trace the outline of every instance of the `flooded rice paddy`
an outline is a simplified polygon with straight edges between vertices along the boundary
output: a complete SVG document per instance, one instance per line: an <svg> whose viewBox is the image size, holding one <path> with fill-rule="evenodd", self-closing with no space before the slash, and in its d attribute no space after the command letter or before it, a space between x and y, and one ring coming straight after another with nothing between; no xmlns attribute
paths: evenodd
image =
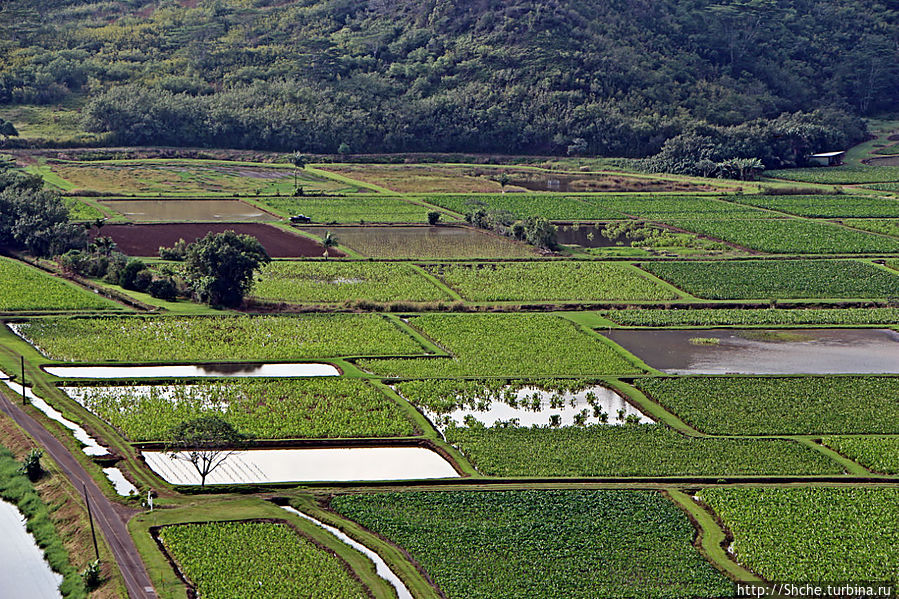
<svg viewBox="0 0 899 599"><path fill-rule="evenodd" d="M341 371L331 364L319 363L277 363L259 364L237 363L220 363L218 364L185 365L115 366L48 366L43 369L51 375L63 378L122 379L141 378L195 378L218 377L306 377L339 376Z"/></svg>
<svg viewBox="0 0 899 599"><path fill-rule="evenodd" d="M102 206L119 213L131 220L138 222L220 221L273 221L279 218L260 209L238 200L110 200L99 202Z"/></svg>
<svg viewBox="0 0 899 599"><path fill-rule="evenodd" d="M732 329L706 329L702 330L612 330L603 334L655 368L671 374L784 374L899 373L899 332L887 329L794 329L790 330Z"/></svg>
<svg viewBox="0 0 899 599"><path fill-rule="evenodd" d="M564 391L549 391L527 385L516 390L507 387L490 399L480 398L449 413L439 414L425 410L425 415L441 430L452 424L462 426L478 423L488 427L500 424L525 427L612 425L620 425L626 423L653 423L653 421L615 392L602 386L594 386L576 392Z"/></svg>
<svg viewBox="0 0 899 599"><path fill-rule="evenodd" d="M434 451L417 447L367 447L361 448L268 449L243 451L233 455L207 477L206 484L255 484L289 482L408 480L421 479L455 478L459 476L450 463ZM181 459L172 459L168 454L157 451L143 451L142 455L151 469L169 483L184 485L200 485L200 477L190 463Z"/></svg>
<svg viewBox="0 0 899 599"><path fill-rule="evenodd" d="M368 557L375 566L377 575L392 585L396 591L398 599L413 599L413 596L399 577L395 574L378 554L364 545L356 541L338 529L322 522L290 506L278 506L283 509L324 529L343 542Z"/></svg>
<svg viewBox="0 0 899 599"><path fill-rule="evenodd" d="M0 597L39 599L58 599L62 597L58 588L64 577L52 571L32 536L28 533L23 516L14 505L0 500L0 541Z"/></svg>

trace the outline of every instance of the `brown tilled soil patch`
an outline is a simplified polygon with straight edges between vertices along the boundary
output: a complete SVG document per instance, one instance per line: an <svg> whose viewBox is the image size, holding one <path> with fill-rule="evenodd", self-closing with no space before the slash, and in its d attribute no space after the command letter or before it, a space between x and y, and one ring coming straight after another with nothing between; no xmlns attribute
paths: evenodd
<svg viewBox="0 0 899 599"><path fill-rule="evenodd" d="M111 237L116 243L120 251L133 256L156 256L160 246L171 247L181 238L189 243L196 241L211 232L216 233L232 230L240 234L248 234L257 238L272 258L321 257L326 249L322 245L308 238L292 234L286 231L268 225L253 223L172 223L174 224L108 225L101 228L100 235ZM346 255L332 247L328 252L331 257L341 257ZM97 233L95 228L90 234L96 238Z"/></svg>

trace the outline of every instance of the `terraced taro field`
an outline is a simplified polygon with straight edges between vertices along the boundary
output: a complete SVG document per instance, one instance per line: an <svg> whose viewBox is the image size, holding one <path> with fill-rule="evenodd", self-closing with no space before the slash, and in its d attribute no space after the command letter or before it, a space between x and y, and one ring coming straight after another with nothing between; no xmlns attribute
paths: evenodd
<svg viewBox="0 0 899 599"><path fill-rule="evenodd" d="M0 257L0 373L9 411L21 404L19 381L25 363L27 413L75 450L80 443L107 451L111 464L85 466L109 496L124 483L137 490L123 508L136 513L128 526L159 598L273 597L443 599L548 598L719 599L736 596L735 582L754 582L772 592L781 581L896 583L899 569L899 235L899 202L885 193L895 179L888 167L859 166L766 173L780 179L740 183L696 178L448 164L317 164L294 170L289 156L253 155L243 163L213 160L32 161L29 168L66 192L68 208L92 238L111 236L120 252L146 260L154 277L171 276L185 292L176 302L124 287L118 273L67 280L60 259L43 259L35 269L18 254ZM274 259L254 272L243 304L228 308L203 305L187 289L188 262L158 257L158 247L228 229L255 234ZM0 445L21 434L0 414ZM109 243L100 240L88 251L101 254ZM142 509L149 491L158 509ZM553 226L567 237L553 245ZM288 222L301 213L312 222Z"/></svg>

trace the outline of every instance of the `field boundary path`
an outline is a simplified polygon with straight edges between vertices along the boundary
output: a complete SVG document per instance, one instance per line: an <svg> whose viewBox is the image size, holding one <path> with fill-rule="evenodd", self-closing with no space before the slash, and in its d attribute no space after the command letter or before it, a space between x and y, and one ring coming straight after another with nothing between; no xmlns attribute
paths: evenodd
<svg viewBox="0 0 899 599"><path fill-rule="evenodd" d="M157 595L151 582L145 566L126 526L127 521L130 517L132 511L109 500L77 460L63 445L57 438L7 397L4 393L0 391L0 409L8 415L43 447L51 459L55 461L77 491L85 487L91 503L92 514L112 553L127 588L128 596L132 599L155 599Z"/></svg>

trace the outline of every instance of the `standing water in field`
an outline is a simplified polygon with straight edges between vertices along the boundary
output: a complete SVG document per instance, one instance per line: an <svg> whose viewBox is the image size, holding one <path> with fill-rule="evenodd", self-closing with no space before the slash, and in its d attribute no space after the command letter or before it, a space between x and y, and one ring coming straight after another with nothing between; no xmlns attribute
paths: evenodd
<svg viewBox="0 0 899 599"><path fill-rule="evenodd" d="M322 522L290 506L278 506L283 509L313 523L318 526L326 530L346 544L367 556L375 565L378 576L390 583L397 592L398 599L413 599L412 595L399 577L395 574L378 554L364 545L356 541L338 529Z"/></svg>
<svg viewBox="0 0 899 599"><path fill-rule="evenodd" d="M899 333L886 329L713 329L695 330L612 330L603 334L640 358L653 367L672 374L780 374L899 373Z"/></svg>
<svg viewBox="0 0 899 599"><path fill-rule="evenodd" d="M30 599L57 599L62 596L58 588L64 577L52 571L32 536L28 533L22 516L14 505L0 501L0 538L4 539L0 545L0 597L26 597Z"/></svg>
<svg viewBox="0 0 899 599"><path fill-rule="evenodd" d="M289 482L407 480L445 478L454 478L459 476L451 464L436 452L421 447L357 447L353 448L279 449L263 449L238 452L231 456L207 477L206 484L255 484ZM151 469L168 482L183 485L200 485L200 477L190 463L181 459L172 459L167 453L156 451L143 451L142 455Z"/></svg>
<svg viewBox="0 0 899 599"><path fill-rule="evenodd" d="M51 375L63 378L94 378L98 379L135 378L192 378L215 377L303 377L340 376L340 370L331 364L319 363L280 363L258 364L236 363L220 363L216 364L188 365L113 366L48 366L43 369Z"/></svg>

